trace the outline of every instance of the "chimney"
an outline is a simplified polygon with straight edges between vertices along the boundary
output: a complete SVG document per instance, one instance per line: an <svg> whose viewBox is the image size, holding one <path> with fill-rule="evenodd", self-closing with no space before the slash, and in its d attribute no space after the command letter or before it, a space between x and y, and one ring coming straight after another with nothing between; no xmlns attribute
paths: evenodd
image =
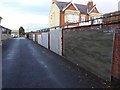
<svg viewBox="0 0 120 90"><path fill-rule="evenodd" d="M94 1L90 0L87 5L89 7L93 6L93 2Z"/></svg>
<svg viewBox="0 0 120 90"><path fill-rule="evenodd" d="M56 0L52 0L52 4L56 3Z"/></svg>

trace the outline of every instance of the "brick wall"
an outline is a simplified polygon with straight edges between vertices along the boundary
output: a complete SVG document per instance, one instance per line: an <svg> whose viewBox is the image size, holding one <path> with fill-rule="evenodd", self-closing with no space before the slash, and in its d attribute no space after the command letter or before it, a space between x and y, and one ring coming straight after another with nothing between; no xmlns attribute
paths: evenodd
<svg viewBox="0 0 120 90"><path fill-rule="evenodd" d="M107 23L116 22L120 21L120 16L113 16L115 17L111 17L103 19L103 23ZM115 11L117 12L113 12L102 15L105 17L112 15L111 16L116 14L120 14L120 11Z"/></svg>
<svg viewBox="0 0 120 90"><path fill-rule="evenodd" d="M113 58L113 65L112 72L112 76L117 79L120 79L120 29L118 29L117 31L116 29L115 38L114 45Z"/></svg>
<svg viewBox="0 0 120 90"><path fill-rule="evenodd" d="M60 24L61 26L65 24L64 22L65 18L64 17L65 12L60 12Z"/></svg>

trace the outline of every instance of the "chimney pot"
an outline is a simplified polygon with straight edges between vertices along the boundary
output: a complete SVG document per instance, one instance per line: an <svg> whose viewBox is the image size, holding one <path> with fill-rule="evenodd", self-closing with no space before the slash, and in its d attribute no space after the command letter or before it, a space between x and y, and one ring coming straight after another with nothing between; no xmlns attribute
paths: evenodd
<svg viewBox="0 0 120 90"><path fill-rule="evenodd" d="M87 5L89 7L93 6L93 2L94 1L90 0Z"/></svg>
<svg viewBox="0 0 120 90"><path fill-rule="evenodd" d="M52 4L56 3L56 0L52 0Z"/></svg>

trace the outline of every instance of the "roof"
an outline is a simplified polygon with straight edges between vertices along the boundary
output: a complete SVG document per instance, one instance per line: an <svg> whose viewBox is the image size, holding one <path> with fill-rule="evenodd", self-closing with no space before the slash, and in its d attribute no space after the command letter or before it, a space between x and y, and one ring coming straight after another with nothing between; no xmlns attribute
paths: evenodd
<svg viewBox="0 0 120 90"><path fill-rule="evenodd" d="M89 7L86 5L79 4L75 4L79 11L83 14L89 14L87 13L91 11L94 6L95 8L95 5L91 7ZM60 10L61 11L71 2L64 2L56 1L56 4Z"/></svg>
<svg viewBox="0 0 120 90"><path fill-rule="evenodd" d="M6 29L6 30L10 30L11 32L11 30L7 28L0 25L0 28ZM2 29L0 29L0 30L1 30Z"/></svg>
<svg viewBox="0 0 120 90"><path fill-rule="evenodd" d="M68 2L61 2L57 1L56 3L60 10L63 10L68 4Z"/></svg>

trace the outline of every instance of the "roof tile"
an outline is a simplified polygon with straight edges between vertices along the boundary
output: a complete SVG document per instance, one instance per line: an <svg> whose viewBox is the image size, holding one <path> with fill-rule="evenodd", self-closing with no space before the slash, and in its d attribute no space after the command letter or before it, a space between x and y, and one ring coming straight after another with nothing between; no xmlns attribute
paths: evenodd
<svg viewBox="0 0 120 90"><path fill-rule="evenodd" d="M88 13L94 6L93 7L89 7L86 5L79 4L75 4L79 11L83 14L88 14ZM63 2L57 1L56 3L60 10L61 11L71 2Z"/></svg>

